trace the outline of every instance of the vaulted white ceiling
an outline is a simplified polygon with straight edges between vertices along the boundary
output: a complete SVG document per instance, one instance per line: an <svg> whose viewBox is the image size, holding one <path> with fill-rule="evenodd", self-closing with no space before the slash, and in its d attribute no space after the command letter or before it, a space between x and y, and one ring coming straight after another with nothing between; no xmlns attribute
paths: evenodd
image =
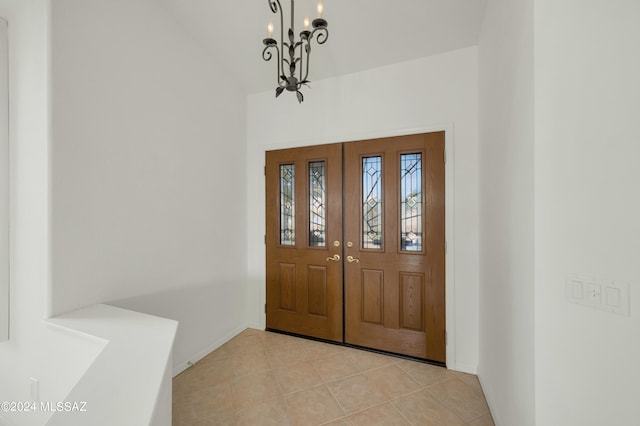
<svg viewBox="0 0 640 426"><path fill-rule="evenodd" d="M323 17L327 20L330 34L327 43L312 50L309 80L313 81L418 58L477 44L487 0L324 0L325 12ZM245 94L274 89L276 84L275 61L267 62L262 60L263 40L267 35L266 25L271 20L278 28L278 18L269 9L268 0L159 0L184 28L215 58L231 77L230 84L237 84ZM316 0L297 0L295 5L296 17L296 35L301 30L304 17L316 18ZM291 5L290 0L281 0L287 22ZM411 84L400 80L397 84Z"/></svg>

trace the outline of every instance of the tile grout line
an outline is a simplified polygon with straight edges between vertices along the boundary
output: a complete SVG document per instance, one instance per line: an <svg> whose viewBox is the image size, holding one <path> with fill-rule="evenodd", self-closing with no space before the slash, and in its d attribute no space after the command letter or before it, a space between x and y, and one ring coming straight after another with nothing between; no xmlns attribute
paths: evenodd
<svg viewBox="0 0 640 426"><path fill-rule="evenodd" d="M332 420L332 421L336 421L336 420L348 417L350 414L347 413L347 411L340 402L334 393L329 386L325 383L324 385L328 390L333 399L334 399L344 414L344 416Z"/></svg>
<svg viewBox="0 0 640 426"><path fill-rule="evenodd" d="M413 424L412 420L408 418L402 410L395 404L395 400L390 401L390 403L400 415L409 425L413 425ZM398 399L400 398L396 398L396 400Z"/></svg>

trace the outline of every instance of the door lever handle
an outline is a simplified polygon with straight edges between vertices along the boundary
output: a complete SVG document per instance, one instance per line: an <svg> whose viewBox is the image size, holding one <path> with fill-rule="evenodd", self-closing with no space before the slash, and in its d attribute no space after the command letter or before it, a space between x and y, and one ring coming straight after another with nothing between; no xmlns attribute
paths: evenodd
<svg viewBox="0 0 640 426"><path fill-rule="evenodd" d="M352 257L354 256L347 256L347 258L346 258L349 263L358 263L361 261L357 258Z"/></svg>
<svg viewBox="0 0 640 426"><path fill-rule="evenodd" d="M337 262L340 261L341 258L340 255L336 254L334 256L328 257L325 259L328 261L333 261Z"/></svg>

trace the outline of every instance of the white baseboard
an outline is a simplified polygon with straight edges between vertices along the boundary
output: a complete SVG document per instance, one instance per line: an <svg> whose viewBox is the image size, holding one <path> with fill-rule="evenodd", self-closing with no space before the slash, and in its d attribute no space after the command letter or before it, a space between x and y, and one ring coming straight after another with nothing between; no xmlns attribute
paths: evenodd
<svg viewBox="0 0 640 426"><path fill-rule="evenodd" d="M495 425L503 424L500 419L495 410L496 405L493 399L493 394L490 392L488 393L483 383L483 380L481 376L482 372L478 370L478 379L482 388L484 395L486 401L491 415L493 419Z"/></svg>
<svg viewBox="0 0 640 426"><path fill-rule="evenodd" d="M259 330L264 330L265 328L265 327L257 323L251 323L246 327Z"/></svg>
<svg viewBox="0 0 640 426"><path fill-rule="evenodd" d="M457 371L465 373L472 374L476 375L478 370L477 365L467 364L458 362L450 366L448 364L448 368L451 370Z"/></svg>
<svg viewBox="0 0 640 426"><path fill-rule="evenodd" d="M235 329L225 334L214 342L192 356L188 359L173 366L173 377L174 377L181 373L191 366L235 337L247 328L247 326L242 326Z"/></svg>

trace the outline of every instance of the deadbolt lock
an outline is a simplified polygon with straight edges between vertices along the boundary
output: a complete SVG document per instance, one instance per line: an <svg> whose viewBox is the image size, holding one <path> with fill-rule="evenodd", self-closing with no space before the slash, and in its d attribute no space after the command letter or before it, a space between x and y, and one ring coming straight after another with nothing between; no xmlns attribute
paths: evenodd
<svg viewBox="0 0 640 426"><path fill-rule="evenodd" d="M355 245L350 241L348 242L347 243L347 247L351 248Z"/></svg>
<svg viewBox="0 0 640 426"><path fill-rule="evenodd" d="M340 247L340 242L336 240L336 241L333 242L333 245L336 247Z"/></svg>

